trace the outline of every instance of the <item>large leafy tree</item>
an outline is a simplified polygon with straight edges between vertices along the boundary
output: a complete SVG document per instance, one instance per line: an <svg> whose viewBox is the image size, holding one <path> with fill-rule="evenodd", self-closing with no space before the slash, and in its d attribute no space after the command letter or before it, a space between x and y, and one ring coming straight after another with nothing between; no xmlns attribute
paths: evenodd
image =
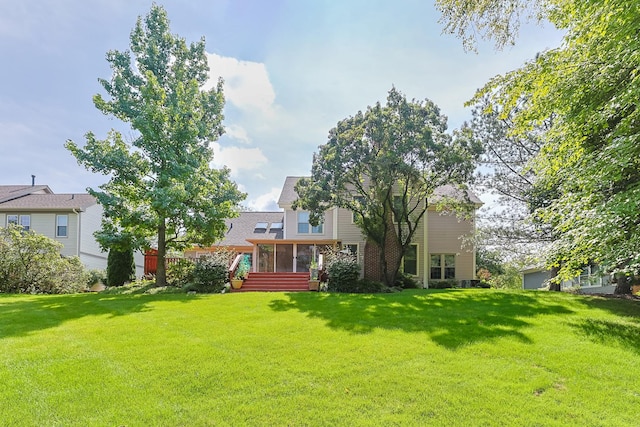
<svg viewBox="0 0 640 427"><path fill-rule="evenodd" d="M318 222L327 209L334 206L348 209L356 213L356 223L368 239L380 249L381 275L387 284L394 284L401 262L427 209L436 188L447 185L460 190L456 197L440 197L437 203L450 209L458 208L459 212L469 211L470 205L465 188L472 176L479 148L467 128L451 135L447 133L446 118L432 101L409 100L393 87L388 94L386 105L378 104L339 122L329 133L328 141L314 156L311 177L299 180L296 189L300 199L293 205L311 211L311 222Z"/></svg>
<svg viewBox="0 0 640 427"><path fill-rule="evenodd" d="M67 141L66 146L81 164L93 171L109 175L111 179L98 190L88 189L104 208L102 228L96 236L103 248L129 246L136 248L148 247L154 240L158 250L157 285L166 284L165 255L168 248L179 248L192 243L210 244L224 233L224 219L236 215L238 203L246 197L230 179L228 169L215 170L209 166L214 154L209 144L223 133L222 112L224 101L221 79L212 89L204 90L209 72L203 39L188 46L184 39L170 33L168 18L163 8L154 4L144 20L140 17L130 36L130 51L110 51L106 56L113 72L111 80L99 79L108 96L105 100L100 94L94 96L94 105L102 112L128 123L134 131L134 138L129 144L118 131L111 131L103 141L90 132L86 136L86 144L82 148L72 141Z"/></svg>
<svg viewBox="0 0 640 427"><path fill-rule="evenodd" d="M447 29L455 28L465 36L471 34L470 30L484 26L487 35L498 41L515 37L510 24L518 20L518 15L482 14L482 6L492 11L513 7L522 12L532 3L538 14L566 32L562 45L558 48L542 53L519 69L493 79L476 96L487 94L507 111L525 96L528 100L527 106L516 115L514 134L522 134L551 115L556 118L545 137L544 146L535 160L535 167L540 179L540 194L555 188L558 197L547 199L547 206L536 211L537 217L552 226L557 233L550 260L560 267L560 277L569 278L586 263L595 261L614 271L637 273L640 269L640 115L638 107L640 91L640 41L638 25L640 18L640 3L623 0L539 0L535 2L503 2L496 0L462 3L452 0L438 0ZM494 18L503 25L487 25Z"/></svg>

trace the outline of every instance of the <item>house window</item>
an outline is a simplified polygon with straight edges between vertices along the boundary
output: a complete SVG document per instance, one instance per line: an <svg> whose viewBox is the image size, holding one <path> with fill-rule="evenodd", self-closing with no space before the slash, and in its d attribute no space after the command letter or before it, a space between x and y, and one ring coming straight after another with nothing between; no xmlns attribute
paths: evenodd
<svg viewBox="0 0 640 427"><path fill-rule="evenodd" d="M403 258L402 265L403 272L406 274L416 276L418 275L418 244L411 244L407 249Z"/></svg>
<svg viewBox="0 0 640 427"><path fill-rule="evenodd" d="M68 215L57 215L56 218L56 237L67 237L68 235Z"/></svg>
<svg viewBox="0 0 640 427"><path fill-rule="evenodd" d="M430 258L430 279L434 280L451 279L455 279L455 254L432 254Z"/></svg>
<svg viewBox="0 0 640 427"><path fill-rule="evenodd" d="M18 215L7 215L7 226L12 225L10 224L18 225Z"/></svg>
<svg viewBox="0 0 640 427"><path fill-rule="evenodd" d="M7 215L7 225L12 224L18 225L22 226L25 231L29 231L30 229L30 215L21 215L13 214L11 215Z"/></svg>
<svg viewBox="0 0 640 427"><path fill-rule="evenodd" d="M298 214L298 234L310 234L308 233L316 234L323 234L323 224L321 223L316 226L312 226L309 222L309 212L305 211L299 211Z"/></svg>
<svg viewBox="0 0 640 427"><path fill-rule="evenodd" d="M346 251L351 255L353 255L357 260L358 258L358 244L343 244L342 246L342 250L345 251Z"/></svg>
<svg viewBox="0 0 640 427"><path fill-rule="evenodd" d="M30 227L30 215L20 215L20 224L23 228L25 231L29 231Z"/></svg>

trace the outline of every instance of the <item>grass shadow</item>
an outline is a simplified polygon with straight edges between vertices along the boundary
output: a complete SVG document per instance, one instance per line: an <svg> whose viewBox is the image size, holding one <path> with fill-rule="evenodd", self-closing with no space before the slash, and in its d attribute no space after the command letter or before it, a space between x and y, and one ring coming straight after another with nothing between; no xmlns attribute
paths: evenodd
<svg viewBox="0 0 640 427"><path fill-rule="evenodd" d="M152 310L150 303L157 301L180 301L187 302L198 297L193 295L179 294L129 295L88 294L50 295L0 295L0 339L12 336L23 336L38 331L55 327L67 321L89 316L104 316L115 317Z"/></svg>
<svg viewBox="0 0 640 427"><path fill-rule="evenodd" d="M636 299L623 299L598 296L585 298L584 303L588 308L603 310L615 315L616 320L598 319L587 319L577 323L569 324L580 333L595 342L610 346L617 346L625 348L637 354L640 354L640 300Z"/></svg>
<svg viewBox="0 0 640 427"><path fill-rule="evenodd" d="M416 290L393 294L361 295L289 293L287 299L274 300L270 305L274 311L297 310L306 313L309 317L323 319L329 327L359 334L369 333L378 328L411 332L426 332L434 342L449 349L455 349L471 343L506 337L512 337L524 343L532 343L523 330L529 326L532 318L541 315L569 314L573 312L568 305L554 299L545 298L538 293L498 292L487 290Z"/></svg>

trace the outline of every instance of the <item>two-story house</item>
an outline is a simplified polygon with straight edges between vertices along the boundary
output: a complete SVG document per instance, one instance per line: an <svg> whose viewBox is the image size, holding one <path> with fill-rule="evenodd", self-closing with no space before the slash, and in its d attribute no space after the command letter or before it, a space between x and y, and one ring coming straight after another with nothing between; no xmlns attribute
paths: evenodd
<svg viewBox="0 0 640 427"><path fill-rule="evenodd" d="M102 251L95 239L93 233L100 228L103 209L92 195L86 194L55 194L47 185L0 185L0 226L5 227L11 224L21 225L24 229L33 231L48 237L62 244L61 255L66 256L77 256L87 269L106 269L107 263L107 253ZM136 262L136 276L142 275L143 265L142 256L138 254L135 258Z"/></svg>
<svg viewBox="0 0 640 427"><path fill-rule="evenodd" d="M278 202L282 212L242 212L238 218L227 220L228 233L217 246L224 246L252 256L253 272L264 273L280 272L285 273L308 272L312 259L316 259L326 245L346 249L356 256L362 268L361 275L367 275L367 270L376 270L379 258L375 252L368 249L366 238L354 222L354 213L346 209L333 208L326 211L322 225L314 226L309 223L309 213L299 209L294 211L291 206L297 198L295 186L300 177L286 177ZM461 220L453 214L437 212L434 208L429 208L416 233L410 250L405 256L401 267L402 271L413 276L426 286L429 280L453 279L458 281L475 279L475 247L462 237L474 234L474 220ZM185 252L187 256L202 256L208 249L200 248ZM435 195L451 195L452 189L447 187L438 188ZM470 200L479 208L482 203L474 194L469 193Z"/></svg>

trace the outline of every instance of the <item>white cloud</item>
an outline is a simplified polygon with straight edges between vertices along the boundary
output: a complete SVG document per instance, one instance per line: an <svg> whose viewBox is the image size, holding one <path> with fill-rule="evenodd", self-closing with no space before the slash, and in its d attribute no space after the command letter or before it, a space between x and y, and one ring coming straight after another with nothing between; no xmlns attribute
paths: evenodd
<svg viewBox="0 0 640 427"><path fill-rule="evenodd" d="M277 204L281 192L281 188L276 187L272 187L269 192L261 195L254 199L247 201L247 206L251 209L255 211L279 211L280 209Z"/></svg>
<svg viewBox="0 0 640 427"><path fill-rule="evenodd" d="M216 54L207 53L210 70L210 79L205 88L209 88L216 84L218 77L224 78L224 91L226 99L232 104L243 111L257 111L269 115L273 114L275 98L275 92L269 78L265 65L257 62L243 61L230 57L223 57Z"/></svg>
<svg viewBox="0 0 640 427"><path fill-rule="evenodd" d="M250 143L251 141L248 135L246 130L241 126L234 124L225 127L225 135L234 140L245 143Z"/></svg>
<svg viewBox="0 0 640 427"><path fill-rule="evenodd" d="M268 160L260 148L242 148L234 146L228 147L223 147L218 143L213 143L214 157L213 166L218 167L227 166L231 171L233 176L237 176L242 171L246 171L259 169L265 166L268 162Z"/></svg>

